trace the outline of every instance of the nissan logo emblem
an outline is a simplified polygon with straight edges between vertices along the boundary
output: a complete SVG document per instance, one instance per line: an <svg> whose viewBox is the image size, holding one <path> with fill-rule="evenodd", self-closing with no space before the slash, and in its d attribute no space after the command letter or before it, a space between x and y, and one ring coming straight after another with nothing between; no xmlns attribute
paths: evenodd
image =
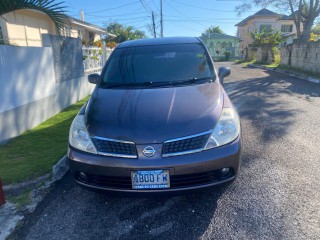
<svg viewBox="0 0 320 240"><path fill-rule="evenodd" d="M155 155L156 151L152 146L148 146L144 148L143 153L146 157L153 157Z"/></svg>

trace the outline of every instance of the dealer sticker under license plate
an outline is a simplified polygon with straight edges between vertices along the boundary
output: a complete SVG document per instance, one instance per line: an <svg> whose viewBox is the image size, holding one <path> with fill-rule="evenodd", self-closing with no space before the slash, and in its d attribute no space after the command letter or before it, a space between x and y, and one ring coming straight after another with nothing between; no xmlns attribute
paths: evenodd
<svg viewBox="0 0 320 240"><path fill-rule="evenodd" d="M170 179L169 170L150 170L146 171L131 171L132 188L135 189L158 189L169 188L170 186Z"/></svg>

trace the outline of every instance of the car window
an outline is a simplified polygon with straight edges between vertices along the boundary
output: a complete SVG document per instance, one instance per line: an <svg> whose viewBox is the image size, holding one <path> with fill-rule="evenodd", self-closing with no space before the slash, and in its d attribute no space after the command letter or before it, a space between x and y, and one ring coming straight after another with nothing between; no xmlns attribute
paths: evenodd
<svg viewBox="0 0 320 240"><path fill-rule="evenodd" d="M108 64L102 78L101 86L105 86L120 83L132 83L130 84L148 82L170 82L181 81L191 79L208 78L215 79L213 67L204 47L200 44L173 44L169 45L143 46L116 49L109 59Z"/></svg>

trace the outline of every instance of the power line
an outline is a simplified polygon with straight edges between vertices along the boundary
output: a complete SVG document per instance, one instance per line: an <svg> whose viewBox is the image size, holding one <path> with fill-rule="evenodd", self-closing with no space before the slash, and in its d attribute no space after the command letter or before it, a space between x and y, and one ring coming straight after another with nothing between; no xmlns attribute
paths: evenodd
<svg viewBox="0 0 320 240"><path fill-rule="evenodd" d="M229 10L229 11L228 10L214 9L202 7L197 6L189 4L188 4L174 0L170 0L173 2L189 7L195 8L202 9L210 11L221 12L236 12L238 11L236 11L232 10L234 11ZM255 12L253 11L246 11L249 12Z"/></svg>
<svg viewBox="0 0 320 240"><path fill-rule="evenodd" d="M160 11L159 7L158 7L154 1L155 0L151 0L152 3L158 11Z"/></svg>
<svg viewBox="0 0 320 240"><path fill-rule="evenodd" d="M153 12L152 8L150 8L150 7L144 0L140 0L140 1L142 5L146 11L146 12L151 13Z"/></svg>
<svg viewBox="0 0 320 240"><path fill-rule="evenodd" d="M167 1L167 4L175 10L175 11L189 19L193 22L192 18L191 20L190 18L190 17L176 9L176 8ZM208 27L200 23L196 22L195 23L202 26L203 27Z"/></svg>
<svg viewBox="0 0 320 240"><path fill-rule="evenodd" d="M145 17L134 18L120 19L112 19L112 18L100 20L94 21L90 23L96 23L110 21L116 21L121 23L129 21L129 23L141 22L147 20L145 19L149 19L149 16L145 16ZM131 20L136 20L137 18L137 21L133 21Z"/></svg>
<svg viewBox="0 0 320 240"><path fill-rule="evenodd" d="M115 7L110 8L101 10L100 11L88 12L89 13L97 13L106 11L120 8L131 5L135 4L140 2L141 1L137 1L133 2L126 4Z"/></svg>
<svg viewBox="0 0 320 240"><path fill-rule="evenodd" d="M167 22L173 26L185 29L187 29L192 31L201 32L199 29L194 29L189 27L185 27L185 24L182 28L182 26L180 27L175 24L174 24L170 22Z"/></svg>
<svg viewBox="0 0 320 240"><path fill-rule="evenodd" d="M188 20L189 19L183 20L167 19L166 18L166 22L189 22L196 23L196 22ZM233 21L229 22L223 21L215 21L215 23L220 23L233 24L234 26L234 22ZM206 23L211 22L210 20L206 21L207 20L201 20L201 22Z"/></svg>
<svg viewBox="0 0 320 240"><path fill-rule="evenodd" d="M149 16L143 16L139 17L127 18L121 18L123 19L119 18L117 18L115 19L122 20L129 20L144 19L149 18ZM111 19L114 17L105 17L106 20L108 18Z"/></svg>
<svg viewBox="0 0 320 240"><path fill-rule="evenodd" d="M240 21L242 19L236 18L211 18L195 17L189 17L189 19L196 20L202 20L200 19L205 20L234 20L232 21L236 20ZM174 18L181 18L181 16L171 15L164 15L165 17Z"/></svg>
<svg viewBox="0 0 320 240"><path fill-rule="evenodd" d="M185 21L200 22L211 22L215 21L213 22L220 21L227 21L234 22L234 20L228 19L178 19L166 18L166 21L177 21L177 22L181 21Z"/></svg>
<svg viewBox="0 0 320 240"><path fill-rule="evenodd" d="M140 14L144 13L145 15L145 12L136 12L134 13L125 14L111 15L97 16L98 15L86 14L91 18L100 18L113 17L122 16L133 15Z"/></svg>

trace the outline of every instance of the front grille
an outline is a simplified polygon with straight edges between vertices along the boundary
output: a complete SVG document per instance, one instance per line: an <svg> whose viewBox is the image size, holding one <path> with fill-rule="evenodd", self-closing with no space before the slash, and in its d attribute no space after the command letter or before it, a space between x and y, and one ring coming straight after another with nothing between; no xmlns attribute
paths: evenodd
<svg viewBox="0 0 320 240"><path fill-rule="evenodd" d="M163 146L163 157L165 157L177 155L181 155L186 153L195 152L204 148L211 134L211 130L210 132L207 132L200 134L187 137L174 140L166 141Z"/></svg>
<svg viewBox="0 0 320 240"><path fill-rule="evenodd" d="M192 187L218 182L229 178L234 176L234 172L232 168L228 176L222 176L219 170L210 171L208 172L198 173L179 175L174 175L170 176L170 189L174 189ZM105 176L99 175L87 174L88 180L84 183L91 185L108 188L121 189L125 190L132 189L131 177L123 177ZM77 178L78 181L82 181L78 176ZM162 190L161 188L156 190Z"/></svg>
<svg viewBox="0 0 320 240"><path fill-rule="evenodd" d="M103 138L97 137L93 137L92 140L97 149L98 153L103 155L119 157L134 158L138 157L137 156L136 147L134 143Z"/></svg>

